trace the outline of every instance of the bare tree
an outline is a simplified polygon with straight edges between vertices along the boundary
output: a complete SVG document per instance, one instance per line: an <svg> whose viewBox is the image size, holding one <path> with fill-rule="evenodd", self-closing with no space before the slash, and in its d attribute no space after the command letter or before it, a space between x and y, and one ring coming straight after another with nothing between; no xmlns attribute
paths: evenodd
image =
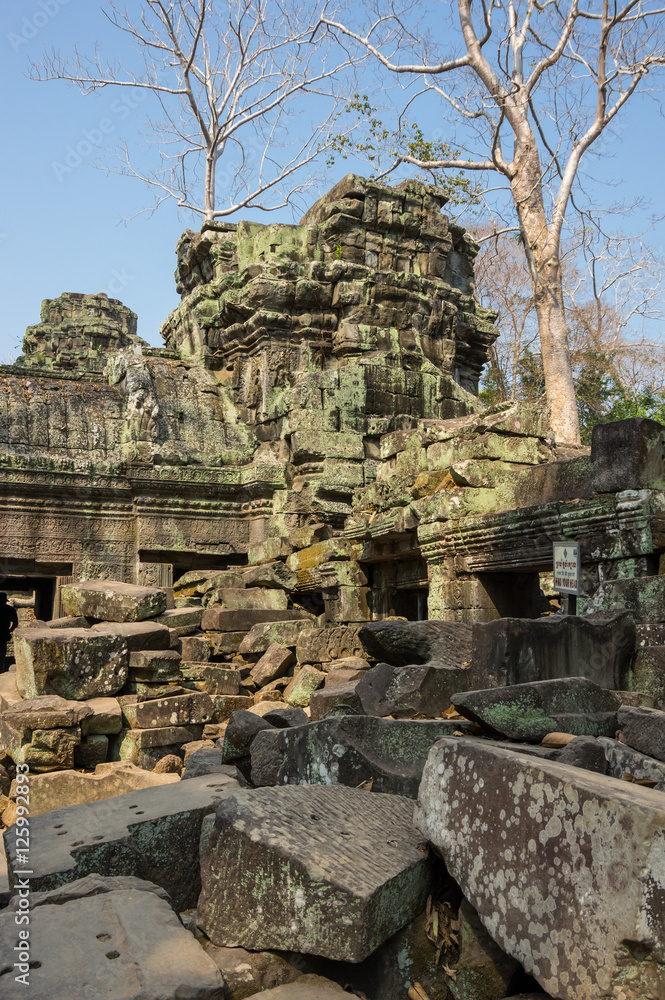
<svg viewBox="0 0 665 1000"><path fill-rule="evenodd" d="M588 231L571 233L562 248L561 259L571 365L577 379L592 369L600 376L607 377L626 400L636 402L647 393L660 398L665 388L665 344L657 337L665 321L665 260L644 242L644 234L631 237L624 232L609 234L597 227L592 239ZM502 333L491 354L489 374L492 390L500 401L531 396L534 387L521 385L525 358L541 355L534 298L525 257L514 237L492 235L490 226L475 231L482 248L476 260L476 292L480 301L498 310L497 323ZM580 246L587 260L581 259Z"/></svg>
<svg viewBox="0 0 665 1000"><path fill-rule="evenodd" d="M162 117L147 117L148 134L158 149L159 168L145 173L125 145L119 151L123 171L137 177L158 188L157 203L174 197L180 206L212 220L252 206L271 211L286 205L294 194L310 184L313 178L298 181L296 176L328 147L328 127L337 120L336 80L355 63L334 39L320 29L320 15L328 11L327 3L317 10L312 3L270 0L144 0L136 18L110 0L105 13L111 25L128 36L138 57L137 62L105 59L98 45L91 58L75 50L69 58L53 51L31 67L31 77L37 81L62 80L77 85L85 95L107 87L145 90L156 99ZM227 203L220 207L218 167L225 164L223 200Z"/></svg>
<svg viewBox="0 0 665 1000"><path fill-rule="evenodd" d="M665 63L665 21L662 0L627 0L622 6L609 0L562 0L457 0L441 43L436 42L437 27L444 21L441 4L423 16L427 31L411 20L411 11L423 12L423 5L411 6L406 13L386 12L384 3L376 4L374 21L368 28L323 15L329 30L350 39L392 73L411 81L422 79L421 93L438 94L449 117L462 127L453 140L457 147L468 150L468 158L426 161L404 154L397 161L423 168L490 171L500 174L509 188L528 263L541 342L550 422L558 441L569 443L580 442L571 361L566 339L566 322L560 250L565 213L579 183L581 161L640 87L647 75Z"/></svg>

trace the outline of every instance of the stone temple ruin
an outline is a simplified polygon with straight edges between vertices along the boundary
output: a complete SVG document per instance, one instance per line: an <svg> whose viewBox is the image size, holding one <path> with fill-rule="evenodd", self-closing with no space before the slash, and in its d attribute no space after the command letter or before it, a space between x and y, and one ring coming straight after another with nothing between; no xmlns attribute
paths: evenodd
<svg viewBox="0 0 665 1000"><path fill-rule="evenodd" d="M515 404L483 408L477 382L498 329L474 299L472 238L443 215L444 192L412 181L391 189L349 174L295 225L207 224L178 243L176 277L181 303L162 325L165 348L151 348L136 335L136 315L106 295L67 294L43 304L41 322L28 329L18 363L0 368L0 588L21 599L11 670L0 675L0 799L8 873L0 904L0 997L21 996L28 976L31 997L77 1000L84 997L313 1000L355 995L372 1000L503 1000L509 998L663 1000L665 990L665 586L665 427L647 419L597 426L590 450L556 447L539 407ZM575 615L557 607L551 584L552 542L565 539L581 545L582 582ZM16 938L28 858L31 905L29 938ZM64 933L81 943L74 965Z"/></svg>

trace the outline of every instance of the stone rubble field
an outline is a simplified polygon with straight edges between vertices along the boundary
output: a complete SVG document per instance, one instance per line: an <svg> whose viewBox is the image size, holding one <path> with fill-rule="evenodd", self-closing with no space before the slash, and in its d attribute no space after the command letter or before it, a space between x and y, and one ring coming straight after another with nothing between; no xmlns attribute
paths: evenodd
<svg viewBox="0 0 665 1000"><path fill-rule="evenodd" d="M349 995L374 1000L664 1000L665 986L665 711L652 697L634 690L633 664L644 630L638 603L562 618L502 619L484 624L394 620L332 627L286 601L288 581L280 563L225 573L193 571L178 580L176 591L91 580L62 588L67 618L22 627L14 636L15 669L0 676L0 785L7 873L0 888L0 997L58 1000L239 1000L260 994L266 1000L326 1000ZM30 989L14 980L15 915L23 865L16 847L17 764L30 771Z"/></svg>

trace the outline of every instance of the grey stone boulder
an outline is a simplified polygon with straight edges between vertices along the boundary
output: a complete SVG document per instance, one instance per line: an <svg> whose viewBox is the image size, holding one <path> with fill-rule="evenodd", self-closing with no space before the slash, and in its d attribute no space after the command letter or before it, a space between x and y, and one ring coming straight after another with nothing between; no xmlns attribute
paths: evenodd
<svg viewBox="0 0 665 1000"><path fill-rule="evenodd" d="M224 1000L223 980L218 969L191 934L185 929L168 901L143 887L125 888L37 905L30 914L29 947L25 952L15 951L22 928L16 925L12 908L0 914L0 993L8 999L25 995L34 1000L72 1000L87 997L111 1000L161 1000L184 996L191 1000ZM11 964L24 953L27 960L18 970ZM20 983L13 978L25 970L28 979Z"/></svg>
<svg viewBox="0 0 665 1000"><path fill-rule="evenodd" d="M332 715L364 714L362 704L357 691L358 680L318 689L312 693L309 704L312 721L320 720Z"/></svg>
<svg viewBox="0 0 665 1000"><path fill-rule="evenodd" d="M51 890L96 872L111 875L132 875L160 885L169 893L178 911L195 905L200 887L198 849L203 816L215 810L224 796L239 786L225 775L213 775L151 787L99 801L52 811L30 819L30 884L33 892ZM10 884L14 892L23 865L18 861L14 834L10 829L4 836Z"/></svg>
<svg viewBox="0 0 665 1000"><path fill-rule="evenodd" d="M157 616L166 610L167 596L164 590L105 580L93 580L61 587L61 602L66 614L73 616L82 616L108 622L134 622Z"/></svg>
<svg viewBox="0 0 665 1000"><path fill-rule="evenodd" d="M492 735L518 741L539 742L552 731L591 736L612 736L616 732L619 701L614 692L606 690L583 677L571 677L454 694L451 700L459 713L479 724Z"/></svg>
<svg viewBox="0 0 665 1000"><path fill-rule="evenodd" d="M372 622L362 626L358 634L366 652L376 659L398 667L429 663L450 668L459 667L471 659L471 627L466 624L431 620L427 621L386 621Z"/></svg>
<svg viewBox="0 0 665 1000"><path fill-rule="evenodd" d="M622 733L626 743L631 747L660 761L665 761L665 712L652 709L621 706L618 712L618 726Z"/></svg>
<svg viewBox="0 0 665 1000"><path fill-rule="evenodd" d="M617 690L629 689L635 642L635 626L632 614L620 610L582 616L551 616L538 619L504 618L473 626L472 664L468 677L474 687L495 687L563 677L584 676L602 687ZM466 684L459 689L470 689Z"/></svg>
<svg viewBox="0 0 665 1000"><path fill-rule="evenodd" d="M361 716L344 716L330 718L295 728L258 734L252 746L252 782L256 785L342 784L354 788L371 780L373 792L383 792L412 798L416 796L426 758L431 747L442 735L451 734L458 728L458 722L417 720L392 720Z"/></svg>
<svg viewBox="0 0 665 1000"><path fill-rule="evenodd" d="M601 737L598 741L604 749L609 773L617 778L622 778L626 775L630 775L633 781L645 781L654 782L653 787L661 792L665 791L665 763L630 747L615 739Z"/></svg>
<svg viewBox="0 0 665 1000"><path fill-rule="evenodd" d="M582 768L602 774L608 774L608 763L604 747L600 739L590 736L577 736L560 750L556 759L560 763Z"/></svg>
<svg viewBox="0 0 665 1000"><path fill-rule="evenodd" d="M274 728L272 724L256 714L246 710L241 710L232 713L228 722L224 735L222 745L222 763L228 763L249 756L252 743L258 733L264 730L270 730Z"/></svg>
<svg viewBox="0 0 665 1000"><path fill-rule="evenodd" d="M262 718L276 728L285 728L307 724L310 720L303 708L283 706L278 706L266 713Z"/></svg>
<svg viewBox="0 0 665 1000"><path fill-rule="evenodd" d="M291 786L240 790L220 804L202 866L202 889L197 911L198 925L216 946L302 951L340 960L360 962L423 909L431 887L432 871L419 845L420 836L411 824L412 800L338 786Z"/></svg>
<svg viewBox="0 0 665 1000"><path fill-rule="evenodd" d="M222 750L214 745L212 748L203 748L196 751L188 758L180 780L185 780L210 775L224 775L229 778L237 781L241 786L247 784L236 766L222 763Z"/></svg>
<svg viewBox="0 0 665 1000"><path fill-rule="evenodd" d="M98 633L91 629L64 629L32 628L15 630L13 639L16 664L16 685L21 698L34 699L42 695L57 695L67 700L83 701L95 697L108 697L120 692L128 677L128 648L123 636Z"/></svg>
<svg viewBox="0 0 665 1000"><path fill-rule="evenodd" d="M381 663L366 672L354 688L365 715L380 716L407 717L420 714L433 718L440 716L450 706L452 694L464 686L467 679L466 670L432 665L395 667L387 663Z"/></svg>
<svg viewBox="0 0 665 1000"><path fill-rule="evenodd" d="M447 868L497 944L522 964L544 990L560 1000L603 998L630 1000L665 995L665 884L662 859L665 842L665 798L661 793L588 771L532 758L519 752L484 746L482 742L443 738L431 750L424 770L414 821L425 837L440 851Z"/></svg>

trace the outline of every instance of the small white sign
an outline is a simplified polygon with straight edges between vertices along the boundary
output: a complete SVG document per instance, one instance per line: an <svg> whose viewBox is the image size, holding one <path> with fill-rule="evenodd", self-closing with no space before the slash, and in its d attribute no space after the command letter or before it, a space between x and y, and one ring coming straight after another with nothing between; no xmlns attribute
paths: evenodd
<svg viewBox="0 0 665 1000"><path fill-rule="evenodd" d="M553 583L554 589L562 593L575 594L580 594L580 543L565 541L553 542Z"/></svg>

